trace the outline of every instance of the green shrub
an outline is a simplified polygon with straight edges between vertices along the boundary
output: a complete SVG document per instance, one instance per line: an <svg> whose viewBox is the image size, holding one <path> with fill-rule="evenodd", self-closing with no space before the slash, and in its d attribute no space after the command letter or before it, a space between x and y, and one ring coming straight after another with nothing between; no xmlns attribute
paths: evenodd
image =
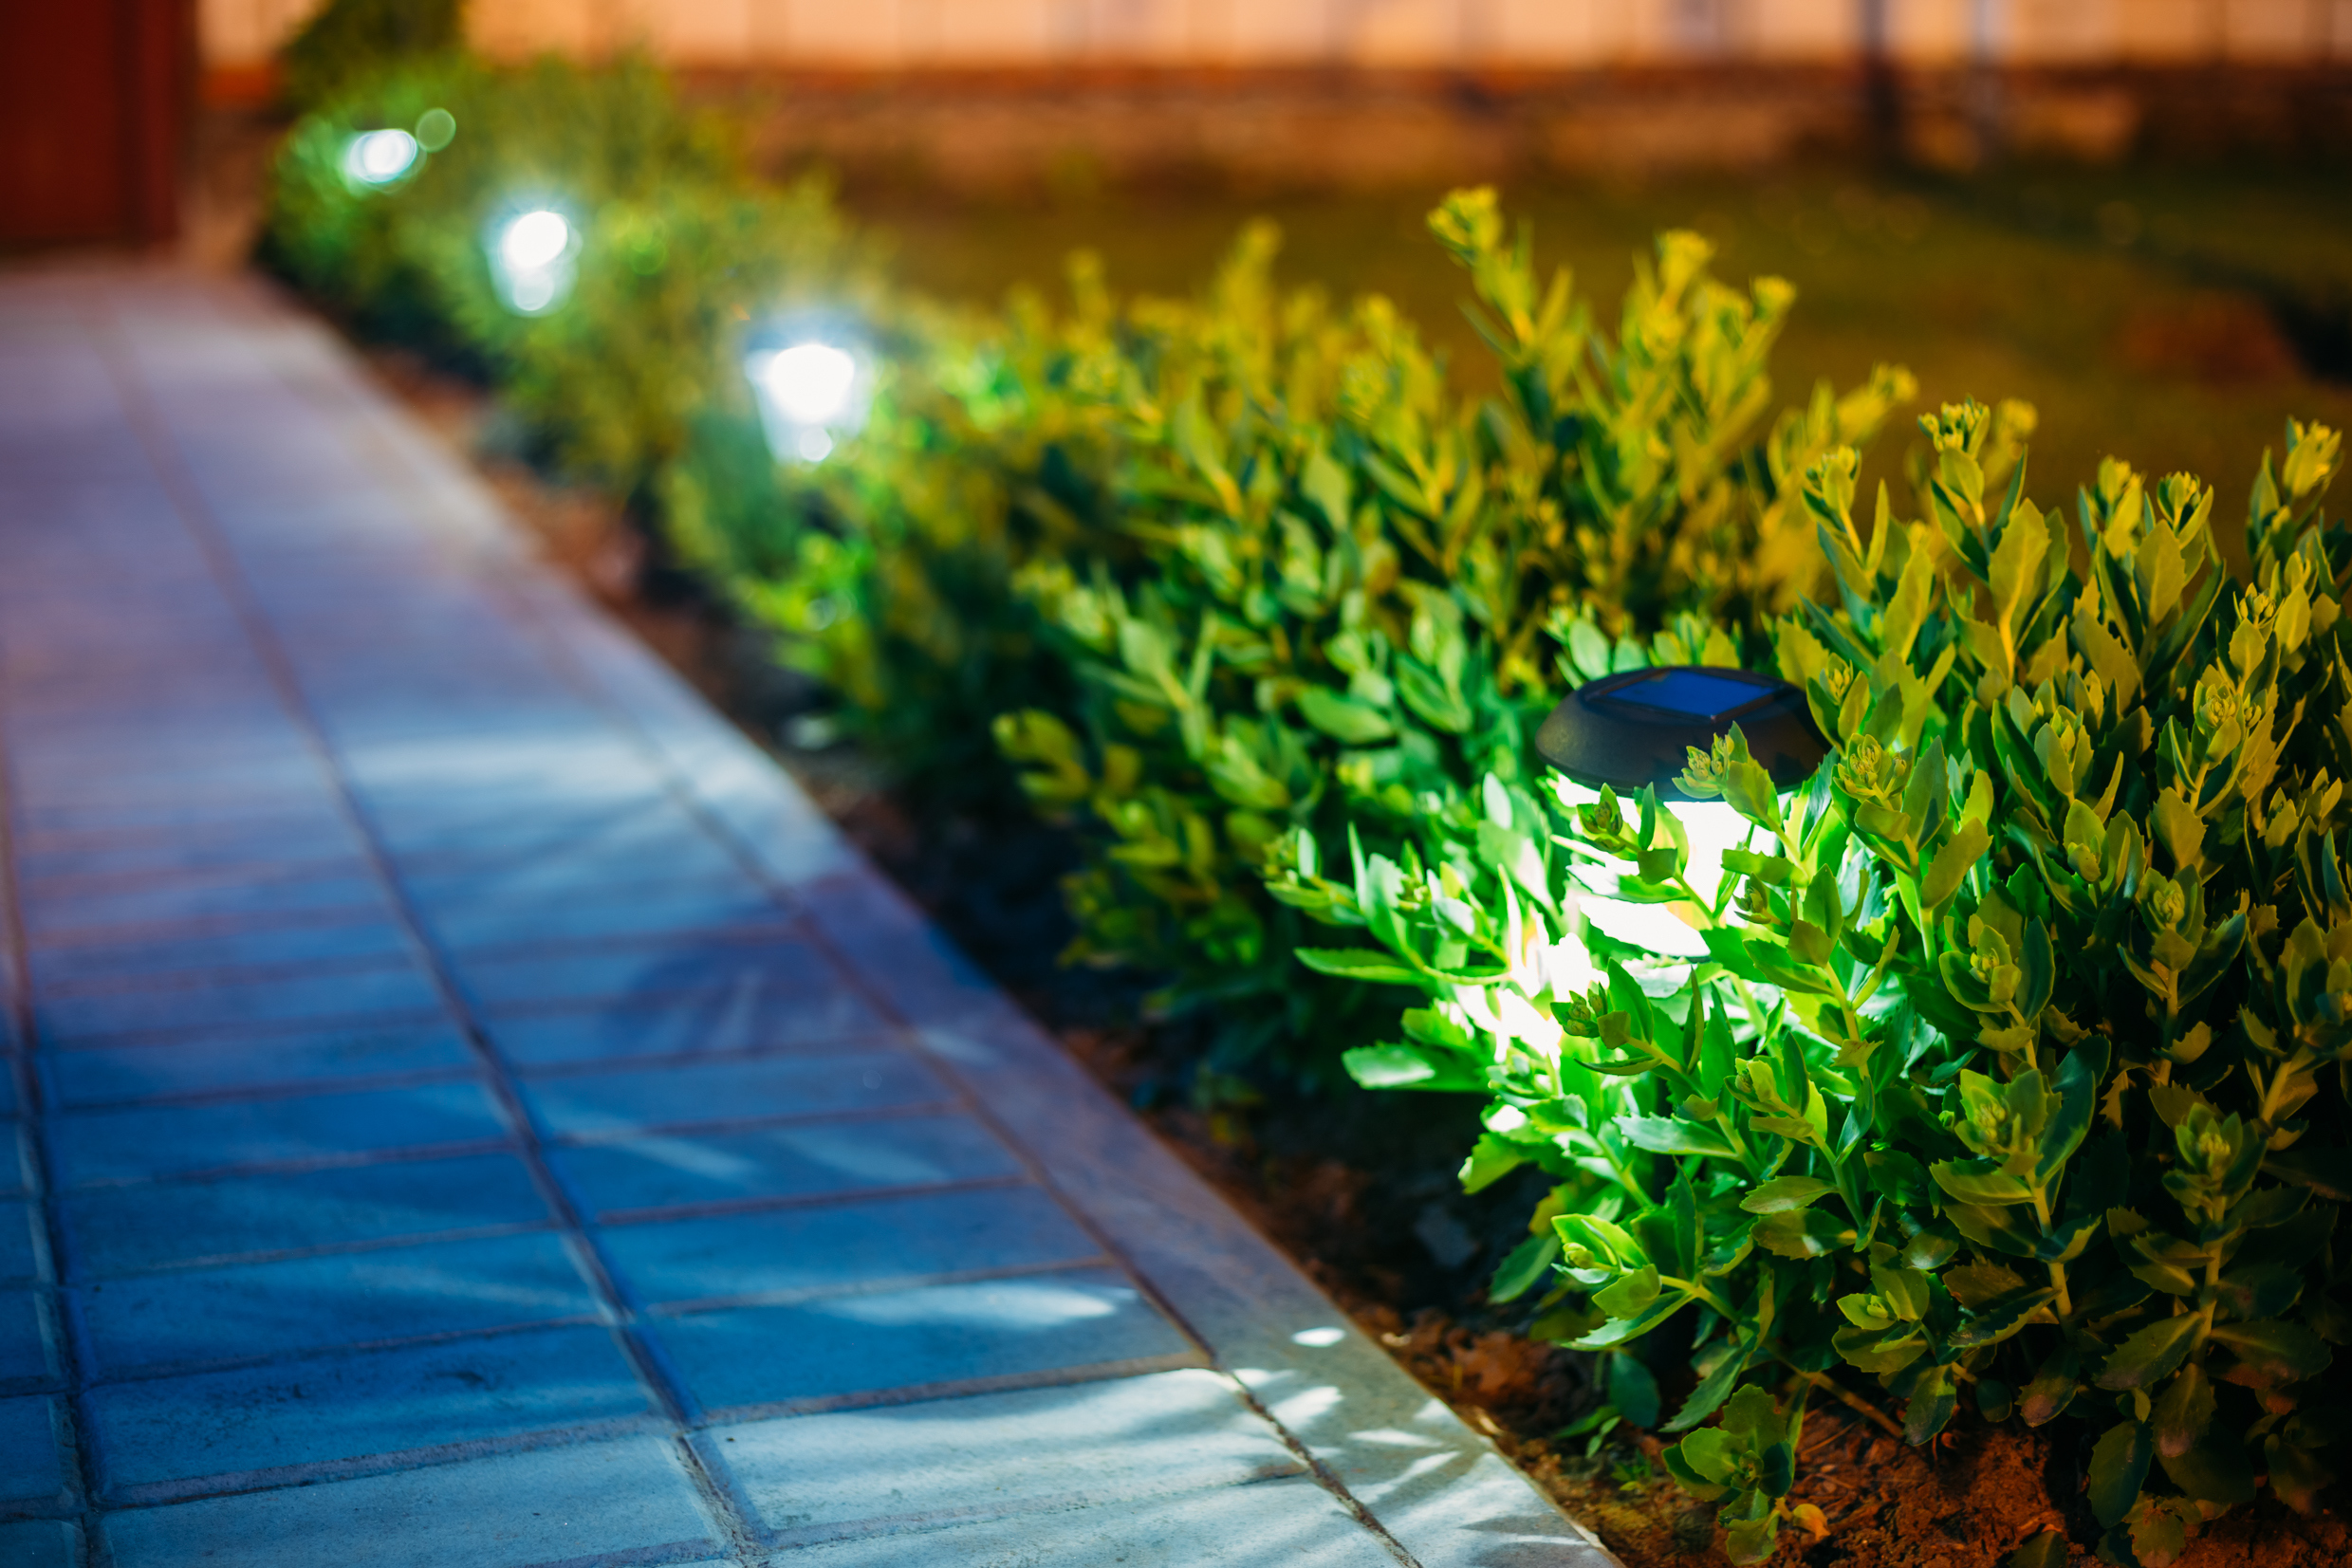
<svg viewBox="0 0 2352 1568"><path fill-rule="evenodd" d="M1312 290L1284 297L1271 286L1272 231L1252 231L1199 304L1143 302L1073 347L1066 381L1110 413L1109 518L1141 555L1125 572L1087 557L1043 556L1021 577L1081 683L1080 719L1032 710L999 719L998 737L1037 803L1079 821L1094 848L1070 891L1080 956L1172 972L1171 1005L1213 1005L1228 1062L1283 1042L1311 1070L1362 997L1353 987L1302 985L1287 956L1301 935L1296 915L1264 890L1268 852L1293 834L1342 856L1349 827L1384 842L1417 814L1461 799L1487 771L1516 781L1529 727L1566 681L1646 657L1657 636L1672 659L1736 661L1745 638L1804 588L1815 555L1794 507L1794 478L1823 450L1868 438L1912 384L1886 367L1842 399L1825 387L1767 427L1766 361L1793 292L1771 278L1742 293L1712 280L1703 239L1668 233L1628 294L1615 337L1593 328L1565 274L1541 280L1525 232L1509 244L1491 191L1456 193L1430 223L1469 273L1505 388L1499 399L1466 397L1384 300L1336 313Z"/></svg>
<svg viewBox="0 0 2352 1568"><path fill-rule="evenodd" d="M779 656L828 685L842 706L832 721L885 760L901 780L934 799L1004 786L1007 775L989 740L989 719L1009 707L1070 707L1070 682L1012 588L1016 573L1036 560L1117 560L1122 547L1103 526L1101 476L1107 461L1100 409L1066 394L1065 371L1070 339L1090 330L1083 309L1063 321L1033 300L1020 300L999 320L901 299L887 300L874 399L864 426L824 463L777 469L764 455L726 472L699 459L676 470L666 510L678 544L778 636Z"/></svg>
<svg viewBox="0 0 2352 1568"><path fill-rule="evenodd" d="M1926 1441L1970 1398L1986 1417L2076 1424L2107 1557L2154 1568L2261 1480L2301 1508L2331 1480L2343 1402L2314 1398L2351 1330L2332 1221L2352 1182L2352 902L2338 841L2352 768L2352 533L2319 511L2340 456L2334 433L2300 425L2254 486L2245 582L2230 581L2202 485L2104 466L2066 523L2026 498L2023 405L1951 407L1927 420L1910 479L1924 521L1855 523L1858 451L1912 387L1897 369L1767 419L1766 361L1791 292L1716 284L1695 235L1664 235L1610 332L1505 233L1491 193L1453 196L1431 226L1469 273L1503 392L1471 399L1389 305L1275 290L1270 231L1252 231L1201 299L1116 301L1083 262L1062 311L1023 296L992 319L894 296L816 185L770 190L644 65L507 73L439 56L349 78L295 129L277 168L268 253L358 323L471 362L495 380L553 465L627 497L778 633L784 655L830 682L868 740L937 777L982 777L989 721L1031 798L1084 834L1077 955L1169 972L1171 1004L1214 1008L1222 1068L1280 1044L1310 1074L1324 1042L1361 1038L1415 991L1398 1039L1345 1053L1359 1082L1486 1097L1468 1188L1532 1164L1555 1184L1490 1298L1532 1299L1536 1332L1603 1354L1620 1412L1640 1421L1683 1381L1669 1468L1723 1510L1736 1558L1769 1556L1782 1522L1822 1522L1787 1501L1803 1400L1833 1396ZM1772 665L1804 687L1835 756L1784 799L1733 735L1690 763L1677 804L1562 788L1529 759L1531 725L1579 680L1658 662ZM778 468L740 386L744 323L810 304L857 315L880 361L872 418L833 461ZM500 304L483 243L521 201L556 203L585 238L567 304L528 319ZM456 137L381 189L345 175L352 136L449 114Z"/></svg>
<svg viewBox="0 0 2352 1568"><path fill-rule="evenodd" d="M515 72L452 58L392 67L360 81L296 124L277 162L264 254L293 280L341 309L369 333L418 344L483 370L559 470L644 498L702 426L722 415L749 428L751 415L737 357L744 322L811 300L854 308L875 294L870 268L819 183L775 190L753 178L719 124L683 112L661 75L639 60L595 71L550 60ZM570 297L544 316L518 316L499 297L485 248L501 219L536 203L562 211L583 238ZM362 130L412 127L435 108L454 118L454 137L387 188L368 189L344 173L345 147Z"/></svg>
<svg viewBox="0 0 2352 1568"><path fill-rule="evenodd" d="M284 98L293 106L306 112L391 65L435 57L454 57L464 48L464 0L328 0L286 45L281 53Z"/></svg>
<svg viewBox="0 0 2352 1568"><path fill-rule="evenodd" d="M1338 883L1299 854L1288 889L1331 919L1362 925L1382 951L1305 952L1307 962L1423 992L1399 1042L1352 1051L1348 1065L1368 1086L1476 1091L1491 1101L1463 1178L1473 1189L1530 1161L1560 1183L1492 1290L1499 1301L1546 1284L1545 1332L1616 1356L1677 1319L1698 1380L1667 1430L1691 1430L1750 1378L1804 1389L1861 1374L1901 1403L1905 1435L1922 1443L1946 1427L1965 1393L1986 1416L2087 1422L2089 1498L2114 1561L2170 1562L2199 1520L2253 1496L2257 1476L2302 1509L2329 1479L2342 1406L2313 1397L2352 1327L2332 1226L2352 1180L2344 1079L2352 1044L2352 900L2339 859L2352 738L2342 591L2352 579L2352 531L2324 524L2318 503L2341 455L2334 432L2290 426L2284 464L2263 464L2247 524L2253 580L2232 582L2213 533L2213 491L2185 474L2152 482L2111 460L2078 499L2076 527L1985 475L1998 421L1974 404L1927 418L1926 523L1854 523L1855 454L1837 451L1809 469L1803 494L1835 574L1835 598L1778 620L1772 644L1836 751L1806 787L1782 799L1734 733L1691 762L1680 787L1738 825L1717 865L1654 789L1633 802L1490 777L1477 812L1427 815L1398 856L1363 855ZM1668 907L1690 928L1678 956L1617 941L1595 923L1600 898ZM1769 1529L1733 1537L1746 1561L1769 1553Z"/></svg>
<svg viewBox="0 0 2352 1568"><path fill-rule="evenodd" d="M551 60L513 72L454 56L396 64L355 78L297 124L277 162L264 256L369 336L418 347L490 380L535 455L563 476L602 486L662 529L666 543L778 632L780 655L835 689L843 723L917 782L1001 779L987 722L1004 705L1069 706L1066 678L1037 648L1032 618L1018 608L1010 575L1037 550L1120 556L1086 545L1091 489L1103 465L1074 426L1102 423L1099 410L1067 398L1057 380L1065 332L1089 329L1028 304L999 321L944 310L886 288L877 254L839 218L821 181L776 189L752 177L721 124L682 111L662 77L640 60L591 71ZM828 463L779 467L767 452L739 365L746 330L765 319L819 311L855 323L873 347L880 382L870 423ZM569 297L542 316L518 316L501 300L485 248L502 218L535 203L561 211L583 237ZM417 127L434 111L453 117L455 136L390 185L370 189L345 174L346 149L365 130Z"/></svg>

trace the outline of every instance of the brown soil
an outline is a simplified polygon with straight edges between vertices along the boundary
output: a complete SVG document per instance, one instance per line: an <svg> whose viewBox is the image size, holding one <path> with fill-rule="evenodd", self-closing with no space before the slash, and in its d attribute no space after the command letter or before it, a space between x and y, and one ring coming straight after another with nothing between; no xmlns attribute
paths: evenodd
<svg viewBox="0 0 2352 1568"><path fill-rule="evenodd" d="M1400 1191L1397 1169L1431 1165L1427 1158L1351 1164L1329 1148L1389 1149L1397 1121L1351 1135L1325 1103L1291 1126L1279 1106L1201 1112L1161 1095L1153 1035L1135 1022L1139 987L1039 963L1061 946L1057 881L1069 847L1023 814L991 821L925 810L889 791L878 769L853 753L790 751L777 740L809 693L768 666L760 648L698 584L664 568L639 530L601 496L547 485L523 462L481 456L481 471L551 562L597 597L792 771L834 820L1041 1019L1102 1082L1140 1110L1158 1134L1308 1272L1401 1365L1526 1470L1631 1568L1729 1568L1710 1506L1694 1502L1664 1476L1658 1438L1639 1433L1587 1455L1585 1440L1558 1434L1599 1402L1582 1357L1512 1331L1477 1290L1497 1245L1473 1236L1469 1264L1435 1269L1410 1232L1433 1211L1472 1227L1515 1211L1509 1194L1483 1214L1432 1201L1427 1177ZM2083 1504L2076 1435L1986 1425L1966 1412L1929 1448L1914 1448L1835 1405L1807 1413L1794 1501L1819 1506L1829 1527L1819 1541L1787 1528L1776 1562L1817 1568L1999 1568L2020 1543L2054 1529L2071 1540L2070 1562L2088 1565L2098 1532ZM2268 1498L2205 1527L2176 1568L2342 1568L2352 1561L2352 1534L2337 1510L2304 1519ZM472 453L494 427L486 397L401 355L377 354L376 368L425 420ZM1463 1140L1440 1125L1433 1141L1452 1164Z"/></svg>

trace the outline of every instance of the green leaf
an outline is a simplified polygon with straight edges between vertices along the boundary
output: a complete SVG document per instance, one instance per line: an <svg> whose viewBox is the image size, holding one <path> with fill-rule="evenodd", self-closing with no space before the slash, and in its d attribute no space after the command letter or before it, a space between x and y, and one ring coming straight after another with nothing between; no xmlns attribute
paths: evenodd
<svg viewBox="0 0 2352 1568"><path fill-rule="evenodd" d="M1964 822L1937 851L1920 885L1921 905L1929 911L1940 910L1957 890L1965 874L1983 858L1991 841L1986 828L1973 821Z"/></svg>
<svg viewBox="0 0 2352 1568"><path fill-rule="evenodd" d="M2173 1499L2143 1498L2127 1522L2132 1555L2137 1559L2140 1568L2171 1568L2187 1543L2187 1521Z"/></svg>
<svg viewBox="0 0 2352 1568"><path fill-rule="evenodd" d="M1964 1307L1972 1310L1987 1305L2026 1287L2024 1278L2008 1265L1980 1261L1949 1268L1939 1276L1948 1292Z"/></svg>
<svg viewBox="0 0 2352 1568"><path fill-rule="evenodd" d="M1300 961L1318 972L1361 983L1416 986L1422 984L1425 976L1380 950L1365 948L1332 950L1301 948L1294 950Z"/></svg>
<svg viewBox="0 0 2352 1568"><path fill-rule="evenodd" d="M2213 1390L2202 1365L2191 1364L2170 1381L2155 1403L2151 1417L2159 1458L2184 1455L2205 1432L2217 1407Z"/></svg>
<svg viewBox="0 0 2352 1568"><path fill-rule="evenodd" d="M2158 1451L2158 1462L2168 1478L2189 1497L2228 1507L2251 1502L2257 1494L2252 1462L2242 1442L2212 1433L2176 1456Z"/></svg>
<svg viewBox="0 0 2352 1568"><path fill-rule="evenodd" d="M1725 1525L1725 1548L1728 1560L1744 1568L1767 1562L1776 1554L1780 1515L1769 1512L1761 1518L1730 1522Z"/></svg>
<svg viewBox="0 0 2352 1568"><path fill-rule="evenodd" d="M1471 1071L1454 1056L1414 1044L1395 1043L1349 1049L1343 1055L1343 1061L1351 1078L1363 1088L1466 1092L1485 1091L1488 1087L1484 1075Z"/></svg>
<svg viewBox="0 0 2352 1568"><path fill-rule="evenodd" d="M1873 1263L1869 1270L1872 1284L1894 1316L1900 1320L1917 1322L1924 1319L1936 1299L1928 1273L1897 1264Z"/></svg>
<svg viewBox="0 0 2352 1568"><path fill-rule="evenodd" d="M1732 1435L1718 1428L1693 1432L1673 1448L1692 1472L1705 1481L1718 1485L1730 1480L1738 1468L1738 1449Z"/></svg>
<svg viewBox="0 0 2352 1568"><path fill-rule="evenodd" d="M2090 1055L2080 1050L2069 1053L2053 1077L2054 1103L2049 1103L2049 1113L2037 1144L2034 1179L2043 1186L2055 1188L2057 1173L2082 1144L2097 1107L2097 1079Z"/></svg>
<svg viewBox="0 0 2352 1568"><path fill-rule="evenodd" d="M1834 1351L1849 1364L1865 1373L1882 1377L1905 1368L1926 1353L1926 1343L1917 1328L1905 1325L1883 1328L1856 1325L1837 1330L1830 1340ZM1846 1301L1861 1300L1856 1297L1842 1298L1841 1306Z"/></svg>
<svg viewBox="0 0 2352 1568"><path fill-rule="evenodd" d="M1611 652L1608 638L1591 619L1575 620L1568 628L1567 644L1569 659L1586 679L1597 679L1611 672Z"/></svg>
<svg viewBox="0 0 2352 1568"><path fill-rule="evenodd" d="M1805 1208L1819 1198L1836 1190L1832 1184L1819 1178L1804 1175L1788 1175L1774 1178L1750 1190L1740 1200L1740 1208L1749 1212L1762 1214Z"/></svg>
<svg viewBox="0 0 2352 1568"><path fill-rule="evenodd" d="M1784 887L1788 884L1794 872L1794 863L1784 857L1740 849L1731 849L1723 852L1722 862L1726 869L1734 873L1754 877L1771 886Z"/></svg>
<svg viewBox="0 0 2352 1568"><path fill-rule="evenodd" d="M1871 1149L1863 1153L1864 1166L1877 1191L1902 1208L1923 1209L1930 1208L1931 1199L1928 1174L1920 1161L1911 1153L1896 1149L1882 1150Z"/></svg>
<svg viewBox="0 0 2352 1568"><path fill-rule="evenodd" d="M2244 1319L2266 1319L2288 1309L2303 1292L2305 1281L2298 1268L2283 1261L2260 1262L2224 1272L2217 1284L2217 1297L2228 1313Z"/></svg>
<svg viewBox="0 0 2352 1568"><path fill-rule="evenodd" d="M1319 445L1310 453L1300 478L1300 492L1315 503L1334 530L1346 530L1350 523L1349 481L1345 470Z"/></svg>
<svg viewBox="0 0 2352 1568"><path fill-rule="evenodd" d="M1656 1266L1646 1264L1639 1269L1624 1274L1609 1285L1592 1294L1592 1304L1616 1319L1630 1319L1637 1317L1655 1302L1660 1295L1660 1275Z"/></svg>
<svg viewBox="0 0 2352 1568"><path fill-rule="evenodd" d="M1711 1480L1695 1467L1684 1452L1681 1444L1663 1449L1662 1458L1669 1474L1682 1490L1699 1502L1714 1502L1728 1495L1731 1488Z"/></svg>
<svg viewBox="0 0 2352 1568"><path fill-rule="evenodd" d="M1743 817L1771 831L1780 828L1781 817L1778 794L1766 768L1743 755L1727 768L1722 781L1724 801Z"/></svg>
<svg viewBox="0 0 2352 1568"><path fill-rule="evenodd" d="M1757 1449L1785 1440L1787 1434L1787 1424L1769 1390L1760 1385L1749 1385L1739 1389L1726 1403L1719 1424L1725 1430L1745 1441L1748 1447Z"/></svg>
<svg viewBox="0 0 2352 1568"><path fill-rule="evenodd" d="M1607 1385L1609 1401L1630 1425L1646 1430L1656 1427L1660 1413L1660 1393L1655 1378L1647 1367L1634 1355L1620 1352L1607 1357Z"/></svg>
<svg viewBox="0 0 2352 1568"><path fill-rule="evenodd" d="M2191 1295L2201 1287L2203 1252L2193 1245L2157 1231L2143 1229L2125 1237L2125 1264L2135 1276L2154 1289L2179 1296Z"/></svg>
<svg viewBox="0 0 2352 1568"><path fill-rule="evenodd" d="M1754 1355L1755 1344L1752 1339L1743 1337L1728 1347L1697 1385L1683 1405L1662 1430L1669 1431L1686 1430L1712 1414L1731 1393L1737 1379L1746 1370Z"/></svg>
<svg viewBox="0 0 2352 1568"><path fill-rule="evenodd" d="M1942 1430L1949 1422L1956 1407L1956 1390L1950 1367L1935 1366L1919 1374L1912 1387L1904 1413L1903 1427L1906 1440L1914 1446L1922 1446Z"/></svg>
<svg viewBox="0 0 2352 1568"><path fill-rule="evenodd" d="M1944 1191L1964 1204L1978 1206L2003 1206L2031 1202L2034 1190L2024 1178L2002 1169L2001 1162L1990 1159L1968 1159L1941 1162L1930 1168L1933 1178Z"/></svg>
<svg viewBox="0 0 2352 1568"><path fill-rule="evenodd" d="M2213 1329L2213 1337L2231 1349L2241 1360L2240 1373L2250 1373L2264 1386L2274 1386L2298 1381L2316 1374L2328 1365L2333 1356L2324 1342L2309 1329L2291 1321L2273 1319L2244 1323L2219 1323Z"/></svg>
<svg viewBox="0 0 2352 1568"><path fill-rule="evenodd" d="M2180 789L2168 787L2158 794L2150 814L2156 835L2173 858L2177 875L2194 874L2201 864L2205 823Z"/></svg>
<svg viewBox="0 0 2352 1568"><path fill-rule="evenodd" d="M1419 662L1399 656L1397 665L1398 693L1414 712L1433 727L1448 733L1460 734L1469 731L1474 715L1459 694L1448 689L1436 675Z"/></svg>
<svg viewBox="0 0 2352 1568"><path fill-rule="evenodd" d="M2034 1258L2043 1239L2029 1211L2016 1207L1992 1207L1954 1203L1946 1208L1945 1217L1964 1238L1980 1247L2020 1258Z"/></svg>
<svg viewBox="0 0 2352 1568"><path fill-rule="evenodd" d="M2020 1393L2019 1412L2030 1427L2042 1426L2061 1415L2081 1391L2078 1358L2072 1348L2062 1346L2045 1360Z"/></svg>
<svg viewBox="0 0 2352 1568"><path fill-rule="evenodd" d="M1458 1173L1459 1182L1467 1194L1480 1191L1526 1163L1529 1151L1524 1146L1488 1131L1479 1136Z"/></svg>
<svg viewBox="0 0 2352 1568"><path fill-rule="evenodd" d="M1825 1210L1811 1208L1785 1208L1765 1214L1756 1222L1750 1233L1756 1245L1779 1256L1801 1260L1823 1257L1852 1244L1856 1235L1851 1227Z"/></svg>
<svg viewBox="0 0 2352 1568"><path fill-rule="evenodd" d="M2109 1356L2096 1378L2099 1387L2119 1391L2151 1388L2176 1370L2195 1346L2196 1334L2202 1320L2195 1313L2182 1313L2139 1329Z"/></svg>
<svg viewBox="0 0 2352 1568"><path fill-rule="evenodd" d="M2286 1441L2275 1433L2264 1440L2267 1474L2274 1493L2300 1513L2308 1514L2315 1510L2320 1493L2335 1479L2333 1472L2309 1449Z"/></svg>
<svg viewBox="0 0 2352 1568"><path fill-rule="evenodd" d="M2155 1453L2151 1430L2145 1423L2127 1420L2108 1430L2094 1446L2088 1470L2087 1498L2095 1517L2102 1526L2111 1527L2121 1522L2139 1495Z"/></svg>
<svg viewBox="0 0 2352 1568"><path fill-rule="evenodd" d="M2055 1291L2047 1286L2028 1287L2004 1295L1970 1312L1950 1337L1953 1346L1971 1349L2000 1342L2016 1334L2032 1313L2054 1299Z"/></svg>
<svg viewBox="0 0 2352 1568"><path fill-rule="evenodd" d="M2070 1560L2070 1551L2067 1539L2063 1532L2052 1530L2037 1535L2015 1549L2005 1560L2004 1568L2066 1568Z"/></svg>
<svg viewBox="0 0 2352 1568"><path fill-rule="evenodd" d="M1795 1457L1793 1448L1785 1441L1770 1445L1760 1454L1757 1487L1764 1495L1776 1499L1786 1497L1792 1488L1795 1477Z"/></svg>
<svg viewBox="0 0 2352 1568"><path fill-rule="evenodd" d="M1617 1118L1617 1126L1627 1141L1639 1148L1660 1153L1725 1157L1733 1157L1737 1152L1715 1127L1676 1118L1627 1116Z"/></svg>
<svg viewBox="0 0 2352 1568"><path fill-rule="evenodd" d="M1345 745L1361 746L1390 738L1395 732L1393 724L1383 712L1367 703L1322 689L1311 687L1300 692L1297 700L1300 712L1315 729Z"/></svg>
<svg viewBox="0 0 2352 1568"><path fill-rule="evenodd" d="M1507 1255L1494 1273L1489 1286L1488 1299L1491 1303L1502 1303L1517 1299L1548 1276L1562 1254L1557 1234L1544 1234L1530 1237Z"/></svg>

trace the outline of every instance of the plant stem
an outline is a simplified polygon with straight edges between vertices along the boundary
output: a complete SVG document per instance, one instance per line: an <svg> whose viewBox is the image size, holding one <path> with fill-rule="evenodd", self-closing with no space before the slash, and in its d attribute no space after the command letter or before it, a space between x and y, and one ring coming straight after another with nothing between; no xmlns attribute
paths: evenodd
<svg viewBox="0 0 2352 1568"><path fill-rule="evenodd" d="M1744 1324L1746 1320L1702 1283L1660 1274L1659 1282L1660 1286L1681 1290L1693 1299L1703 1302L1714 1310L1730 1323Z"/></svg>
<svg viewBox="0 0 2352 1568"><path fill-rule="evenodd" d="M1900 1426L1878 1408L1844 1388L1824 1374L1805 1369L1794 1369L1799 1377L1810 1386L1820 1390L1868 1419L1890 1434L1899 1439L1905 1436Z"/></svg>
<svg viewBox="0 0 2352 1568"><path fill-rule="evenodd" d="M2059 1317L2063 1319L2072 1312L2065 1264L2054 1261L2046 1264L2049 1279L2057 1296L2056 1306ZM2046 1190L2037 1184L2033 1190L2032 1200L2040 1227L2046 1234L2050 1222L2049 1206Z"/></svg>

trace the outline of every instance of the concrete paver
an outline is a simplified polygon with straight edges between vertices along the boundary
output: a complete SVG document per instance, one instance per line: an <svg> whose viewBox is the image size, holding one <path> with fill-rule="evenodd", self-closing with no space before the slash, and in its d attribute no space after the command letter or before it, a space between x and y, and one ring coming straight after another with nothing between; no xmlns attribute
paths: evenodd
<svg viewBox="0 0 2352 1568"><path fill-rule="evenodd" d="M0 1563L337 1568L1034 1562L1602 1566L1608 1559L1084 1077L848 847L772 763L527 554L469 473L369 386L328 335L251 285L157 272L82 270L0 276L0 735L6 792L0 992Z"/></svg>

